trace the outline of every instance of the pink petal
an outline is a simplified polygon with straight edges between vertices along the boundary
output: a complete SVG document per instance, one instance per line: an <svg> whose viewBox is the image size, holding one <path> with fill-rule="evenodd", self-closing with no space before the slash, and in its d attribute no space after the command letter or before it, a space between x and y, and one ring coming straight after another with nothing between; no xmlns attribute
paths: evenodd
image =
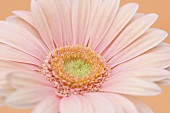
<svg viewBox="0 0 170 113"><path fill-rule="evenodd" d="M92 49L94 50L101 39L102 39L109 29L115 17L119 7L120 0L104 0L101 5L99 9L98 9L96 13L97 13L94 19L94 20L91 31L90 37L89 44L88 46Z"/></svg>
<svg viewBox="0 0 170 113"><path fill-rule="evenodd" d="M11 94L11 93L15 91L15 89L10 86L7 82L5 77L6 77L7 72L0 72L0 97L5 97Z"/></svg>
<svg viewBox="0 0 170 113"><path fill-rule="evenodd" d="M169 53L170 51L170 44L166 43L160 43L160 44L148 51L146 52L149 53Z"/></svg>
<svg viewBox="0 0 170 113"><path fill-rule="evenodd" d="M29 64L29 65L25 63L14 62L8 61L0 61L0 68L1 66L0 71L4 72L5 71L10 72L14 70L16 71L17 70L23 70L21 71L27 70L31 70L38 71L41 69L35 65L33 65Z"/></svg>
<svg viewBox="0 0 170 113"><path fill-rule="evenodd" d="M0 85L2 85L6 84L6 79L5 78L7 73L8 75L8 72L7 72L2 69L0 69Z"/></svg>
<svg viewBox="0 0 170 113"><path fill-rule="evenodd" d="M6 76L8 74L15 71L34 71L39 72L40 68L34 65L21 63L17 62L5 61L0 61L0 68L1 66L0 71L1 74L0 79L2 76L2 78Z"/></svg>
<svg viewBox="0 0 170 113"><path fill-rule="evenodd" d="M86 112L91 113L95 113L93 107L92 103L87 99L83 96L79 95L72 95L69 97L65 97L61 100L60 109L61 111L59 112L64 113L88 113Z"/></svg>
<svg viewBox="0 0 170 113"><path fill-rule="evenodd" d="M43 46L46 50L47 51L48 50L44 43L44 42L38 32L34 27L24 20L14 15L15 16L11 16L6 19L7 21L15 24L21 26L21 27L26 29L27 30L33 35L35 36L33 37L36 37L42 44L43 42Z"/></svg>
<svg viewBox="0 0 170 113"><path fill-rule="evenodd" d="M135 105L139 112L140 113L154 113L149 106L145 104L145 103L136 98L130 96L126 96L126 98L127 98Z"/></svg>
<svg viewBox="0 0 170 113"><path fill-rule="evenodd" d="M66 40L63 39L62 34L61 22L61 18L60 18L58 9L56 5L55 4L54 0L39 0L38 2L40 5L44 14L46 20L49 26L48 26L54 41L57 46L57 47L64 46L65 46Z"/></svg>
<svg viewBox="0 0 170 113"><path fill-rule="evenodd" d="M23 69L25 68L21 66L16 64L16 63L8 61L0 61L0 65L1 69L0 67L0 72L9 72L11 70L12 71L17 69L20 70L25 70L27 69ZM2 77L2 76L1 75L1 77Z"/></svg>
<svg viewBox="0 0 170 113"><path fill-rule="evenodd" d="M127 25L131 24L132 22L133 24L133 20L134 21L141 18L145 16L145 14L141 13L136 13Z"/></svg>
<svg viewBox="0 0 170 113"><path fill-rule="evenodd" d="M124 106L121 105L121 102L115 100L117 99L114 99L118 97L114 97L116 96L109 94L111 93L101 93L101 95L111 101L111 102L115 109L115 113L124 113L125 109L124 111ZM133 109L130 110L134 112L132 113L136 113L133 111ZM136 109L135 108L135 110L136 110ZM127 113L128 113L128 112L127 111Z"/></svg>
<svg viewBox="0 0 170 113"><path fill-rule="evenodd" d="M36 29L36 25L35 25L32 15L32 13L27 11L13 11L14 14L21 19L30 25L34 28ZM42 41L45 45L45 43L41 36L39 37L38 38ZM38 30L36 30L36 31L37 31Z"/></svg>
<svg viewBox="0 0 170 113"><path fill-rule="evenodd" d="M90 3L90 13L88 25L87 31L83 42L83 46L86 46L84 47L88 46L88 41L89 41L92 30L93 25L95 18L97 14L97 12L100 6L101 6L102 0L91 0Z"/></svg>
<svg viewBox="0 0 170 113"><path fill-rule="evenodd" d="M170 85L170 75L168 76L166 76L168 77L163 80L156 82L157 84L162 85L166 85L164 86ZM170 67L167 67L166 70L169 71L170 71ZM169 45L169 44L168 43L168 45Z"/></svg>
<svg viewBox="0 0 170 113"><path fill-rule="evenodd" d="M151 30L150 30L145 33L130 45L116 55L109 61L109 65L110 63L113 68L116 65L126 61L133 58L137 56L154 47L164 40L167 36L168 35L167 32L160 30L153 29Z"/></svg>
<svg viewBox="0 0 170 113"><path fill-rule="evenodd" d="M17 69L19 70L19 69L23 70L25 69L17 65L14 64L16 63L8 62L1 61L0 64L0 68L1 66L0 71L0 96L1 96L5 97L9 95L16 90L10 86L6 79L6 76L11 72Z"/></svg>
<svg viewBox="0 0 170 113"><path fill-rule="evenodd" d="M102 96L110 100L111 102L116 103L114 105L117 112L115 113L139 113L135 105L135 103L132 103L130 100L123 96L115 94L107 93L101 93ZM116 105L118 106L115 106Z"/></svg>
<svg viewBox="0 0 170 113"><path fill-rule="evenodd" d="M95 113L93 107L92 103L84 97L83 96L79 96L82 106L82 112L80 113Z"/></svg>
<svg viewBox="0 0 170 113"><path fill-rule="evenodd" d="M0 83L0 97L3 96L5 96L3 97L10 95L13 91L14 93L15 89L8 85L10 84L6 83L2 83L4 84Z"/></svg>
<svg viewBox="0 0 170 113"><path fill-rule="evenodd" d="M63 113L82 113L82 106L79 96L75 95L70 95L72 96L66 97L61 99L60 108L60 112Z"/></svg>
<svg viewBox="0 0 170 113"><path fill-rule="evenodd" d="M79 95L73 95L70 97L64 97L61 101L60 107L61 113L95 113L93 107L92 103L87 99L83 96Z"/></svg>
<svg viewBox="0 0 170 113"><path fill-rule="evenodd" d="M55 96L49 96L51 97L47 97L34 108L32 113L58 113L59 111L59 104L60 100Z"/></svg>
<svg viewBox="0 0 170 113"><path fill-rule="evenodd" d="M116 37L125 26L130 20L134 15L136 12L138 8L138 5L134 3L130 3L130 4L125 5L120 8L119 9L114 20L113 21L109 29L106 34L102 39L95 50L96 51L100 53L101 54L108 46Z"/></svg>
<svg viewBox="0 0 170 113"><path fill-rule="evenodd" d="M0 56L0 60L11 61L13 61L23 63L27 63L27 65L32 64L37 66L41 66L42 64L39 60L25 53L13 48L3 44L0 44L0 50L1 48Z"/></svg>
<svg viewBox="0 0 170 113"><path fill-rule="evenodd" d="M3 106L4 106L5 97L0 97L0 107Z"/></svg>
<svg viewBox="0 0 170 113"><path fill-rule="evenodd" d="M36 27L40 34L47 46L50 50L54 50L55 48L54 42L53 41L53 37L50 31L50 29L44 14L42 8L41 8L39 3L38 5L38 1L34 0L32 0L31 4L31 8L33 16L33 19L36 25Z"/></svg>
<svg viewBox="0 0 170 113"><path fill-rule="evenodd" d="M103 91L115 93L125 94L129 95L146 96L150 96L157 95L161 93L161 91L160 87L155 84L151 82L142 80L143 79L128 77L115 77L115 78L108 81L103 84L102 87L101 91Z"/></svg>
<svg viewBox="0 0 170 113"><path fill-rule="evenodd" d="M44 59L45 55L46 55L47 51L41 42L37 40L37 39L33 34L24 28L12 23L6 22L0 22L0 42L4 43L15 48L31 55L41 60Z"/></svg>
<svg viewBox="0 0 170 113"><path fill-rule="evenodd" d="M123 78L124 77L135 78L133 77L138 78L145 80L153 82L160 81L169 77L170 76L170 72L164 69L154 68L135 68L137 69L124 70L123 72L117 73L112 73L113 77L110 78L113 79L118 76Z"/></svg>
<svg viewBox="0 0 170 113"><path fill-rule="evenodd" d="M134 21L124 29L118 37L104 54L104 58L105 57L108 59L112 58L115 55L131 43L144 33L156 20L158 16L155 14L148 14L141 18ZM113 54L110 54L111 53Z"/></svg>
<svg viewBox="0 0 170 113"><path fill-rule="evenodd" d="M102 95L98 93L88 93L83 96L88 100L89 100L90 103L91 101L94 111L94 113L115 113L115 111L116 111L114 107L115 107L111 101L111 100Z"/></svg>
<svg viewBox="0 0 170 113"><path fill-rule="evenodd" d="M113 68L112 73L113 74L115 74L121 72L122 70L126 70L140 68L165 68L169 66L170 66L170 54L168 53L147 53L149 54L144 54L140 56L119 65L117 67Z"/></svg>
<svg viewBox="0 0 170 113"><path fill-rule="evenodd" d="M31 73L32 72L22 71L14 71L10 73L6 76L6 78L8 82L8 84L9 84L13 87L17 89L23 89L31 87L38 87L45 86L50 88L53 89L53 87L51 83L46 80L43 76L38 74L38 73L33 72Z"/></svg>
<svg viewBox="0 0 170 113"><path fill-rule="evenodd" d="M31 12L25 11L13 11L13 13L19 17L27 22L34 27L35 27L35 24L33 20Z"/></svg>
<svg viewBox="0 0 170 113"><path fill-rule="evenodd" d="M70 0L63 0L65 1L61 0L54 0L55 4L58 9L59 16L60 18L62 30L62 34L63 34L62 36L63 40L66 40L66 44L71 45L75 44L73 42L72 24L71 19L71 4Z"/></svg>
<svg viewBox="0 0 170 113"><path fill-rule="evenodd" d="M15 62L16 64L21 66L25 68L26 69L33 71L39 72L40 71L40 67L32 64L29 64L21 62L22 63L18 62Z"/></svg>
<svg viewBox="0 0 170 113"><path fill-rule="evenodd" d="M78 44L83 45L83 40L84 40L88 25L90 13L90 0L75 0L73 1L72 2L72 28L73 32L74 44L76 45Z"/></svg>
<svg viewBox="0 0 170 113"><path fill-rule="evenodd" d="M21 90L19 90L13 93L9 96L7 98L5 101L5 104L8 106L16 108L31 108L33 107L45 98L49 97L50 96L54 95L53 91L50 91L52 90L48 88L50 87L43 87L39 88L28 88Z"/></svg>
<svg viewBox="0 0 170 113"><path fill-rule="evenodd" d="M31 71L29 70L33 71L31 70L38 72L40 69L40 67L32 64L22 63L24 62L20 63L22 62L15 62L11 61L13 62L9 61L5 60L7 61L2 60L4 61L0 61L0 63L4 63L8 65L5 65L5 68L4 65L2 69L2 66L0 70L3 69L4 71L4 69L9 72L10 71L16 70L14 71L19 70L25 71L23 70L27 70Z"/></svg>

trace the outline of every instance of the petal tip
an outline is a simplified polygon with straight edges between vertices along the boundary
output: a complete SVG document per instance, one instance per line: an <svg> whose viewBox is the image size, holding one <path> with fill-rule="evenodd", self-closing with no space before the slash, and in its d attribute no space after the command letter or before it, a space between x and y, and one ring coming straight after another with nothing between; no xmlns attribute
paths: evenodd
<svg viewBox="0 0 170 113"><path fill-rule="evenodd" d="M157 20L159 15L154 13L150 13L152 14L148 14L149 17L154 19L156 21Z"/></svg>
<svg viewBox="0 0 170 113"><path fill-rule="evenodd" d="M135 3L131 3L127 4L129 7L132 7L137 10L139 8L139 4Z"/></svg>
<svg viewBox="0 0 170 113"><path fill-rule="evenodd" d="M160 34L160 36L166 38L168 36L168 32L164 30L158 29L157 30L158 34Z"/></svg>
<svg viewBox="0 0 170 113"><path fill-rule="evenodd" d="M166 38L168 36L168 32L163 30L161 30L163 36L164 35Z"/></svg>

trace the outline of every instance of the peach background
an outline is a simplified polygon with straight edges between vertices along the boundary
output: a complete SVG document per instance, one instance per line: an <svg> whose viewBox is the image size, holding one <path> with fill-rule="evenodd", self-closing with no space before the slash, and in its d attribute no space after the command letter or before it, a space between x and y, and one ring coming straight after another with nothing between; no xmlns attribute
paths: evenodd
<svg viewBox="0 0 170 113"><path fill-rule="evenodd" d="M129 2L135 2L141 5L140 6L139 12L148 13L155 13L159 14L159 18L157 22L153 25L153 27L157 27L165 30L169 32L170 34L170 0L122 0L121 5L122 5ZM139 97L148 104L155 112L156 113L170 113L170 86L165 86L167 87L162 87L163 89L163 94L153 97ZM4 20L7 16L11 15L11 11L14 10L29 10L30 4L30 0L0 0L0 20ZM0 108L0 113L29 113L32 111L30 110L21 110L13 109L5 107L1 107L3 108ZM170 42L170 36L169 38L165 40L166 42Z"/></svg>

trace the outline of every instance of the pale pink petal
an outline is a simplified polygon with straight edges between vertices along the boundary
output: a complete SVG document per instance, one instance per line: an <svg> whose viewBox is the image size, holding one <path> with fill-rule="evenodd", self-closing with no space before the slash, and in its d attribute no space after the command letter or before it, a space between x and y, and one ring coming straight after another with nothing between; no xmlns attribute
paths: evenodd
<svg viewBox="0 0 170 113"><path fill-rule="evenodd" d="M121 105L120 102L116 101L117 100L113 98L118 98L113 96L115 95L111 95L110 93L101 93L101 95L108 99L109 100L110 100L115 109L115 113L124 113L125 109L124 111L124 106ZM135 113L133 109L130 110L134 112L132 113ZM135 108L135 110L136 110L136 109ZM127 111L127 113L128 113L128 112Z"/></svg>
<svg viewBox="0 0 170 113"><path fill-rule="evenodd" d="M149 54L144 54L140 56L130 60L117 66L118 67L113 68L112 73L113 74L119 73L120 72L124 70L134 69L139 68L148 68L146 67L153 68L165 68L169 66L170 66L170 54L168 53L147 53Z"/></svg>
<svg viewBox="0 0 170 113"><path fill-rule="evenodd" d="M148 105L136 98L129 96L124 96L127 98L134 104L139 112L140 113L154 113Z"/></svg>
<svg viewBox="0 0 170 113"><path fill-rule="evenodd" d="M0 44L0 50L1 48L0 56L0 60L11 61L13 61L23 63L27 63L28 65L31 64L38 66L41 66L42 64L39 60L27 54L16 49L15 49L3 44Z"/></svg>
<svg viewBox="0 0 170 113"><path fill-rule="evenodd" d="M30 70L34 71L39 72L41 67L39 66L33 65L35 64L29 64L29 65L26 63L25 63L21 62L23 63L15 62L14 63L23 67L29 70Z"/></svg>
<svg viewBox="0 0 170 113"><path fill-rule="evenodd" d="M129 60L141 54L154 47L164 40L167 36L168 35L167 32L161 30L157 30L153 29L155 30L151 30L147 32L140 37L135 41L123 50L114 56L109 62L109 63L112 67L116 66L116 65Z"/></svg>
<svg viewBox="0 0 170 113"><path fill-rule="evenodd" d="M1 67L3 68L0 68L0 98L1 96L5 97L12 93L14 90L15 92L15 89L11 87L8 83L6 79L6 75L11 71L14 69L6 69L6 67ZM4 65L2 65L0 64L0 67ZM1 63L3 63L2 61Z"/></svg>
<svg viewBox="0 0 170 113"><path fill-rule="evenodd" d="M55 96L51 96L47 97L34 108L32 113L59 113L59 104L60 100Z"/></svg>
<svg viewBox="0 0 170 113"><path fill-rule="evenodd" d="M76 45L78 44L83 45L83 40L84 40L88 25L90 13L90 8L91 10L90 4L90 0L76 0L72 1L72 28L73 32L74 44Z"/></svg>
<svg viewBox="0 0 170 113"><path fill-rule="evenodd" d="M164 86L170 85L170 74L166 79L156 82L157 84L162 85L166 85ZM166 70L170 72L170 67L167 67ZM169 44L168 43L168 45L169 45Z"/></svg>
<svg viewBox="0 0 170 113"><path fill-rule="evenodd" d="M37 67L39 66L29 64L29 66L27 63L23 63L22 61L22 63L16 62L7 61L6 59L6 61L2 60L4 61L0 61L0 65L1 69L0 67L0 72L8 72L6 74L10 73L9 72L18 70L19 72L19 70L22 71L27 71L30 70L28 71L32 70L38 72L39 72L40 68L41 67Z"/></svg>
<svg viewBox="0 0 170 113"><path fill-rule="evenodd" d="M159 47L166 46L170 47L170 44L165 42L163 42L158 45Z"/></svg>
<svg viewBox="0 0 170 113"><path fill-rule="evenodd" d="M0 83L0 96L5 96L3 97L10 95L13 91L14 93L15 89L8 85L10 84L6 83L2 83L4 84ZM0 82L1 82L1 81L0 80Z"/></svg>
<svg viewBox="0 0 170 113"><path fill-rule="evenodd" d="M106 98L107 98L111 101L112 101L113 104L114 102L114 106L117 112L115 113L141 113L139 112L138 112L137 108L136 108L134 103L133 103L128 99L124 96L119 95L115 94L107 93L101 93L101 95L105 97Z"/></svg>
<svg viewBox="0 0 170 113"><path fill-rule="evenodd" d="M166 43L160 43L160 44L148 51L146 52L149 53L169 53L170 51L170 44Z"/></svg>
<svg viewBox="0 0 170 113"><path fill-rule="evenodd" d="M55 3L57 8L58 8L58 11L61 23L62 31L62 37L64 41L65 39L67 43L65 44L72 45L74 44L73 41L72 25L71 18L72 20L71 15L71 4L70 0L63 0L65 1L61 0L54 0Z"/></svg>
<svg viewBox="0 0 170 113"><path fill-rule="evenodd" d="M1 69L0 67L0 72L7 72L12 71L17 69L20 70L27 70L23 68L25 67L23 67L13 62L7 61L0 61L0 65ZM1 77L2 77L2 76L1 75Z"/></svg>
<svg viewBox="0 0 170 113"><path fill-rule="evenodd" d="M110 99L106 98L107 97L100 95L102 94L96 93L88 93L83 96L88 100L89 100L90 104L91 102L94 110L94 113L115 113L116 109L115 111L115 106L114 105L111 101Z"/></svg>
<svg viewBox="0 0 170 113"><path fill-rule="evenodd" d="M61 20L60 16L59 15L58 9L55 4L54 0L38 0L38 2L40 5L44 14L46 20L49 26L50 31L52 36L53 36L53 39L57 47L64 46L65 46L65 42L66 43L62 36Z"/></svg>
<svg viewBox="0 0 170 113"><path fill-rule="evenodd" d="M143 17L144 16L146 15L142 13L136 13L127 25L131 24L132 22Z"/></svg>
<svg viewBox="0 0 170 113"><path fill-rule="evenodd" d="M137 78L127 77L115 77L115 78L108 81L103 84L102 87L101 91L113 93L126 94L130 95L145 96L150 96L157 95L161 93L161 88L154 83L147 81Z"/></svg>
<svg viewBox="0 0 170 113"><path fill-rule="evenodd" d="M104 54L104 58L105 57L108 59L112 58L115 55L131 43L144 33L156 20L158 16L155 14L148 14L141 18L134 21L123 30L122 32L113 43L109 48Z"/></svg>
<svg viewBox="0 0 170 113"><path fill-rule="evenodd" d="M118 12L117 13L115 18L106 34L102 39L95 50L96 51L100 53L100 55L115 38L130 20L134 15L136 12L138 8L138 5L134 3L130 3L130 4L125 5L119 8Z"/></svg>
<svg viewBox="0 0 170 113"><path fill-rule="evenodd" d="M16 24L8 22L2 22L1 20L0 25L0 42L4 43L15 48L31 55L41 60L44 59L47 52L46 48L43 45L40 41L39 42L35 36L34 38L34 35L30 32L24 28L19 26Z"/></svg>
<svg viewBox="0 0 170 113"><path fill-rule="evenodd" d="M12 85L10 86L15 88L18 89L23 89L31 87L37 87L46 86L46 87L48 86L49 88L53 88L53 85L48 81L43 76L38 74L38 73L33 72L21 71L14 71L10 73L6 76L6 78L8 82L8 84Z"/></svg>
<svg viewBox="0 0 170 113"><path fill-rule="evenodd" d="M87 31L83 42L83 46L86 46L84 47L88 46L89 39L91 34L94 21L97 14L97 12L101 5L102 1L103 0L90 0L90 15L88 25Z"/></svg>
<svg viewBox="0 0 170 113"><path fill-rule="evenodd" d="M8 72L0 70L0 97L5 97L9 95L13 92L16 90L13 88L7 83L6 76L8 73Z"/></svg>
<svg viewBox="0 0 170 113"><path fill-rule="evenodd" d="M46 47L44 42L36 29L30 24L24 20L15 15L11 16L6 19L7 21L18 25L22 27L23 28L24 28L30 32L31 32L32 36L33 34L34 36L35 37L40 41L43 43L43 47L47 50L48 50L47 47Z"/></svg>
<svg viewBox="0 0 170 113"><path fill-rule="evenodd" d="M36 29L36 25L35 25L32 15L32 13L27 11L13 11L14 14L26 22L34 28ZM45 43L41 36L39 37L41 41L45 44ZM37 31L38 30L36 30L36 31Z"/></svg>
<svg viewBox="0 0 170 113"><path fill-rule="evenodd" d="M15 71L18 70L22 70L22 71L26 70L30 70L39 71L40 69L40 67L38 67L35 65L33 65L29 64L29 65L25 63L21 62L23 63L16 62L6 61L0 61L0 68L1 66L0 71L7 71L7 72L15 70Z"/></svg>
<svg viewBox="0 0 170 113"><path fill-rule="evenodd" d="M80 113L95 113L93 107L92 103L84 97L83 96L79 96L82 106L82 112Z"/></svg>
<svg viewBox="0 0 170 113"><path fill-rule="evenodd" d="M34 27L35 27L35 24L33 20L31 12L25 11L13 11L13 14L17 15L18 17L24 20Z"/></svg>
<svg viewBox="0 0 170 113"><path fill-rule="evenodd" d="M41 101L45 98L49 97L50 96L54 95L54 91L51 89L48 88L50 87L42 87L38 88L28 88L21 90L19 90L13 93L6 98L5 103L8 106L16 108L31 108L38 104Z"/></svg>
<svg viewBox="0 0 170 113"><path fill-rule="evenodd" d="M22 19L15 15L12 15L8 17L7 16L6 21L13 19L17 19L15 18L20 19L22 20ZM23 19L23 21L24 21L24 20Z"/></svg>
<svg viewBox="0 0 170 113"><path fill-rule="evenodd" d="M96 13L97 13L94 19L94 20L91 30L92 30L90 36L90 38L88 46L92 49L94 50L99 42L104 36L110 27L114 19L119 7L120 0L104 0L101 5L99 9L98 9Z"/></svg>
<svg viewBox="0 0 170 113"><path fill-rule="evenodd" d="M79 96L75 95L70 95L72 96L66 97L61 99L60 106L60 112L63 113L82 113L82 107L83 107L80 100Z"/></svg>
<svg viewBox="0 0 170 113"><path fill-rule="evenodd" d="M8 75L8 72L7 72L2 69L0 69L0 85L4 85L2 84L6 83L6 79L5 78L7 73Z"/></svg>
<svg viewBox="0 0 170 113"><path fill-rule="evenodd" d="M71 95L70 97L66 97L62 98L60 106L60 112L63 113L95 113L93 107L92 103L87 99L83 96L79 95Z"/></svg>
<svg viewBox="0 0 170 113"><path fill-rule="evenodd" d="M0 95L0 107L3 106L4 106L5 97L1 97Z"/></svg>
<svg viewBox="0 0 170 113"><path fill-rule="evenodd" d="M55 46L53 41L53 37L50 31L49 26L46 19L42 9L40 6L41 5L37 2L39 1L33 0L31 2L31 8L34 22L35 22L36 27L40 34L46 44L47 47L51 50L55 49Z"/></svg>
<svg viewBox="0 0 170 113"><path fill-rule="evenodd" d="M138 69L133 69L122 71L124 72L117 73L113 73L111 74L115 76L111 77L111 79L115 79L113 78L118 76L123 78L124 77L135 78L133 77L138 78L149 81L151 81L155 82L160 81L169 77L170 76L170 72L164 69L154 68L136 68Z"/></svg>

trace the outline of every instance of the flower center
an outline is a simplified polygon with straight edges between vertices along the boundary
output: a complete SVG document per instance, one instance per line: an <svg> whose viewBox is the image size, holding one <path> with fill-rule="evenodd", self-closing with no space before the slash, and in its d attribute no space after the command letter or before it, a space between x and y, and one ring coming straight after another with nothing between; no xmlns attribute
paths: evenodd
<svg viewBox="0 0 170 113"><path fill-rule="evenodd" d="M87 63L80 59L75 60L65 61L64 66L66 72L68 72L68 73L81 78L82 77L85 75L88 75L91 70L92 67L91 64Z"/></svg>
<svg viewBox="0 0 170 113"><path fill-rule="evenodd" d="M56 88L56 93L61 95L62 96L68 96L72 94L82 94L90 92L98 92L101 87L101 86L106 80L110 75L110 69L105 60L105 59L89 48L80 46L79 45L77 46L69 46L58 48L53 51L47 56L45 61L44 62L42 70L42 74L46 77L46 79L53 83L55 88Z"/></svg>

